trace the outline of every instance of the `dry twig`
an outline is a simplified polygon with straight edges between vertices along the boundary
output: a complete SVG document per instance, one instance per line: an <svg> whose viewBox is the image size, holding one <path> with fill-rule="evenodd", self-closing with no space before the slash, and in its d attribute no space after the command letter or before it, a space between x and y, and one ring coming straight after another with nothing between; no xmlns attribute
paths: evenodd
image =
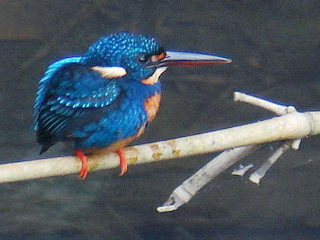
<svg viewBox="0 0 320 240"><path fill-rule="evenodd" d="M219 155L207 164L176 188L168 199L163 206L157 208L158 212L164 212L173 211L184 204L188 202L200 189L208 183L214 178L224 171L236 162L247 156L258 148L258 145L252 145L250 146L246 146L224 151L224 152Z"/></svg>
<svg viewBox="0 0 320 240"><path fill-rule="evenodd" d="M230 166L244 157L248 155L257 149L257 145L250 145L252 146L242 147L227 151L224 152L210 162L185 181L175 189L163 206L157 208L158 212L164 212L173 211L189 201L203 186L211 181L219 174L225 170ZM302 136L298 134L289 138L288 136L282 135L285 132L282 132L279 140L290 139L295 139L292 141L288 141L279 148L259 169L252 174L249 179L258 185L260 181L265 175L270 168L280 157L284 152L290 148L297 150L301 141ZM295 108L291 106L285 106L270 102L269 101L238 92L235 92L234 99L236 101L244 102L264 108L279 115L296 116L303 114L297 112ZM302 122L298 121L293 124L292 120L281 123L276 121L274 124L278 124L279 130L284 129L288 127L292 127L293 132L297 133L301 130L297 130L304 124ZM318 120L315 121L311 120L309 123L309 127L305 125L306 129L305 130L309 128L310 133L304 136L312 135L316 127L317 129ZM278 128L274 125L269 125L268 123L260 134L267 134L274 133L273 131ZM246 136L242 135L245 138L251 138L253 134L256 140L256 134L260 131L257 129L252 129L253 132L248 131ZM312 119L315 112L311 113L304 113L307 119ZM257 141L254 143L258 144L263 142Z"/></svg>

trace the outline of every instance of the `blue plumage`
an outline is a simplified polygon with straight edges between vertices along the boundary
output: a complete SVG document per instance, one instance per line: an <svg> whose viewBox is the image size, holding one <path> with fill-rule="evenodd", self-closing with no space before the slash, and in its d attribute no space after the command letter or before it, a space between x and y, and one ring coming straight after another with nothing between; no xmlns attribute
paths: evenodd
<svg viewBox="0 0 320 240"><path fill-rule="evenodd" d="M124 154L120 151L123 147L142 134L148 122L153 120L158 110L160 101L161 85L158 79L168 66L189 66L222 63L230 63L229 59L203 54L176 52L166 52L153 38L127 33L117 33L101 39L92 45L83 56L67 58L58 61L50 65L40 81L34 108L34 128L37 133L37 140L42 146L41 153L46 151L52 145L60 141L68 143L82 162L81 178L85 178L88 172L87 159L83 152L105 148L111 151L117 151L120 158L121 176L127 169Z"/></svg>
<svg viewBox="0 0 320 240"><path fill-rule="evenodd" d="M156 68L143 68L137 58L142 55L151 54L158 54L163 50L153 39L126 33L120 33L103 38L91 46L86 54L82 57L75 57L63 59L50 65L40 83L34 108L35 126L39 143L43 145L42 153L57 141L66 141L75 149L103 148L119 140L134 136L146 122L147 114L144 108L144 100L156 93L160 93L160 82L152 86L147 86L138 81L150 77ZM113 66L124 67L127 73L124 77L107 79L92 68L97 67L111 67Z"/></svg>

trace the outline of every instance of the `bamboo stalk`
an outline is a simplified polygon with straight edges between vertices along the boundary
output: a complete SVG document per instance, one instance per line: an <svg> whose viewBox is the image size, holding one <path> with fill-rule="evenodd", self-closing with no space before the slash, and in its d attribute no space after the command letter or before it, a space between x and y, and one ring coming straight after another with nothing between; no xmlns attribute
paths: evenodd
<svg viewBox="0 0 320 240"><path fill-rule="evenodd" d="M286 142L280 146L268 159L268 160L261 165L255 172L250 175L249 180L258 185L259 185L260 181L265 175L272 166L283 154L285 152L290 149L291 145L291 142Z"/></svg>
<svg viewBox="0 0 320 240"><path fill-rule="evenodd" d="M235 163L256 150L260 145L251 144L253 145L240 147L229 150L223 152L208 163L193 175L176 188L164 204L164 205L157 208L158 212L165 212L177 210L181 206L191 200L195 194L197 194L199 190L215 178L219 174ZM234 99L236 101L243 102L260 107L280 115L285 115L291 113L298 113L294 106L286 106L271 102L258 97L239 92L234 92ZM251 181L255 180L259 182L261 178L263 178L272 165L281 155L285 151L281 151L281 154L276 154L277 157L272 157L273 160L268 163L263 164L255 173L250 176ZM291 145L291 148L297 150L301 141L301 138L295 140L287 141L287 146ZM246 168L240 175L242 176L247 170ZM253 167L252 163L251 166L249 168ZM248 135L251 135L250 131Z"/></svg>
<svg viewBox="0 0 320 240"><path fill-rule="evenodd" d="M186 180L174 190L167 201L161 206L157 208L157 212L167 212L177 210L181 206L185 204L191 200L194 196L200 190L208 183L221 173L230 167L230 166L244 158L259 148L259 145L252 145L240 147L226 151L224 151Z"/></svg>
<svg viewBox="0 0 320 240"><path fill-rule="evenodd" d="M250 95L240 92L235 92L234 95L234 101L244 102L246 103L260 107L270 111L278 115L287 115L285 114L296 112L296 111L295 107L291 106L287 106L276 103L274 103L268 100L263 99Z"/></svg>
<svg viewBox="0 0 320 240"><path fill-rule="evenodd" d="M300 113L295 112L282 116L254 123L196 135L158 142L125 148L124 151L128 164L138 164L152 162L169 159L185 157L195 155L214 152L246 145L257 144L281 140L289 140L302 138L320 133L320 111ZM0 183L7 182L13 182L48 177L78 173L81 168L81 162L75 157L70 156L68 157L62 157L4 164L0 165ZM89 157L89 171L103 170L113 168L118 166L118 156L114 153L102 155L97 155Z"/></svg>

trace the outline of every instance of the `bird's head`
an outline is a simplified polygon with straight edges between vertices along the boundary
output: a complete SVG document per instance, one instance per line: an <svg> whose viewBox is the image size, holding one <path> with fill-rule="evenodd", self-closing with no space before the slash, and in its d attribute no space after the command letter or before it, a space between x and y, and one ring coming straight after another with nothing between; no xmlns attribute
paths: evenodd
<svg viewBox="0 0 320 240"><path fill-rule="evenodd" d="M141 81L147 84L153 84L153 81L157 81L162 72L166 70L168 66L189 66L215 64L231 63L230 59L219 57L213 55L194 53L183 52L165 51L161 46L154 38L147 37L142 35L138 35L130 33L117 33L112 35L102 38L91 46L83 58L83 61L92 66L95 70L99 71L102 75L116 77L129 76L131 80Z"/></svg>

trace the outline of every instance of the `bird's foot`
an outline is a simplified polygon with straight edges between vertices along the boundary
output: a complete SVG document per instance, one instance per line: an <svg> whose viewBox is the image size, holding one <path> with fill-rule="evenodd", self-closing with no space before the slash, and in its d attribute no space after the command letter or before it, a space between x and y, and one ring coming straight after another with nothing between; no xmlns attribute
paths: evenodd
<svg viewBox="0 0 320 240"><path fill-rule="evenodd" d="M82 166L81 170L79 174L79 177L83 180L85 179L88 173L88 167L87 156L80 150L75 150L75 156L79 158L81 160Z"/></svg>
<svg viewBox="0 0 320 240"><path fill-rule="evenodd" d="M119 166L121 171L120 172L119 176L123 176L127 171L127 167L126 158L124 154L123 150L117 150L116 153L118 154L120 161Z"/></svg>

